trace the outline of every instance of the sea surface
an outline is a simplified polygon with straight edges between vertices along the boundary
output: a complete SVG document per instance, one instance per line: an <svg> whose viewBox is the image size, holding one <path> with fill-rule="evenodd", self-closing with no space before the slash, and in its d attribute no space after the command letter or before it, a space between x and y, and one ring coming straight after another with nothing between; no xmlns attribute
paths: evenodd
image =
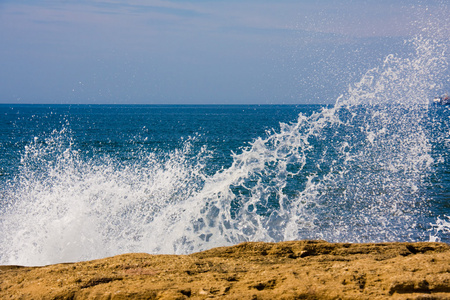
<svg viewBox="0 0 450 300"><path fill-rule="evenodd" d="M165 253L187 253L248 241L278 241L304 239L320 239L333 242L435 241L450 242L450 106L433 105L430 101L447 61L441 46L419 37L408 42L417 50L408 58L389 55L379 67L372 69L331 105L34 105L0 104L0 264L40 265L92 259L130 252Z"/></svg>

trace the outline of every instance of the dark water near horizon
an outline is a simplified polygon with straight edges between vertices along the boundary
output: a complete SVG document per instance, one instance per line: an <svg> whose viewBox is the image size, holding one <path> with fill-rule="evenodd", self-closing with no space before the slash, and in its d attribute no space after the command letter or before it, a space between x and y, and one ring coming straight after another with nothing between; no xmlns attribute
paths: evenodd
<svg viewBox="0 0 450 300"><path fill-rule="evenodd" d="M331 106L309 105L286 106L268 105L208 106L104 105L0 105L0 264L38 265L92 259L130 252L165 253L187 253L247 241L279 241L301 239L321 239L333 242L438 241L450 242L450 106L436 106L429 103L447 61L442 45L419 37L409 41L418 51L406 58L389 55L380 67L370 70Z"/></svg>
<svg viewBox="0 0 450 300"><path fill-rule="evenodd" d="M122 160L133 159L133 152L144 147L148 150L156 152L169 152L177 148L182 148L187 138L193 144L214 149L216 155L217 165L211 167L213 172L232 163L231 151L237 151L257 137L265 135L266 131L279 127L279 123L295 121L299 113L310 114L327 105L60 105L30 104L18 105L0 104L0 113L2 124L0 140L2 165L1 176L13 176L14 171L20 164L20 151L36 138L43 143L46 136L63 129L71 130L66 136L75 141L79 150L89 157L106 153L115 155Z"/></svg>

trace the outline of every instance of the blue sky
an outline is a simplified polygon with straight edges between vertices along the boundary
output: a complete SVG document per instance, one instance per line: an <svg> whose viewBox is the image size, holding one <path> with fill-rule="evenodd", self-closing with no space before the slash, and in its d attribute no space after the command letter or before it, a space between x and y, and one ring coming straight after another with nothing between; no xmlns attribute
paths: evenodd
<svg viewBox="0 0 450 300"><path fill-rule="evenodd" d="M365 71L377 64L389 53L402 52L403 41L420 30L417 20L450 15L438 1L336 0L267 1L263 0L221 1L203 0L193 1L116 1L110 0L88 1L20 1L0 0L0 103L96 103L197 104L271 104L330 103Z"/></svg>

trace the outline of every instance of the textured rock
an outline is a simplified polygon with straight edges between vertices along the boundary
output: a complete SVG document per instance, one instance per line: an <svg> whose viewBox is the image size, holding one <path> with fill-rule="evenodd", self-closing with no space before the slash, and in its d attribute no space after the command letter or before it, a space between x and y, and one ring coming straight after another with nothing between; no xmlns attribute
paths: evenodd
<svg viewBox="0 0 450 300"><path fill-rule="evenodd" d="M189 255L166 255L128 254L92 261L36 267L0 266L0 299L192 299L220 298L233 299L438 299L450 299L450 246L443 243L390 243L368 244L330 243L319 241L294 241L278 243L245 243L230 247L223 247Z"/></svg>

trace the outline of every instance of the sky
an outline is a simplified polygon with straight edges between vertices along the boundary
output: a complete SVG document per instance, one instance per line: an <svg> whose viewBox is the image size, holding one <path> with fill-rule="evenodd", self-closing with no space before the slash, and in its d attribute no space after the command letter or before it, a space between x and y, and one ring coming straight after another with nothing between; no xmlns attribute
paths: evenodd
<svg viewBox="0 0 450 300"><path fill-rule="evenodd" d="M447 17L450 13L442 1L392 0L285 0L278 1L256 0L224 1L202 0L174 1L64 0L0 0L0 103L122 104L278 104L333 103L349 84L357 81L363 72L380 63L388 53L403 52L403 41L420 31L420 20Z"/></svg>

